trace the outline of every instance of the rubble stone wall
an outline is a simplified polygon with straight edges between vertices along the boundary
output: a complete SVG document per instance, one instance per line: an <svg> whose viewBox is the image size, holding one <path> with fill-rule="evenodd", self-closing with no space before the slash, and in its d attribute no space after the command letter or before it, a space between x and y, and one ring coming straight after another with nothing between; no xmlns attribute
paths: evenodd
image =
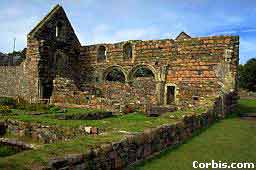
<svg viewBox="0 0 256 170"><path fill-rule="evenodd" d="M97 134L99 133L99 129L95 127L87 127L83 126L75 128L69 127L63 127L51 125L44 125L36 123L24 122L16 120L12 120L8 119L1 123L2 125L4 122L4 133L0 134L3 135L7 133L21 137L29 137L36 141L38 141L44 143L53 143L57 141L64 140L62 141L73 139L76 137L86 135L93 134Z"/></svg>

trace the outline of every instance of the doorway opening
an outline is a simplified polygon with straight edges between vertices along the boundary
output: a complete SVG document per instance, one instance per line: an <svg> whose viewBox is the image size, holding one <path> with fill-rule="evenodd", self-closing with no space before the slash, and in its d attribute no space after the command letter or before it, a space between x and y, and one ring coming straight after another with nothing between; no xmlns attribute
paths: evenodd
<svg viewBox="0 0 256 170"><path fill-rule="evenodd" d="M175 86L167 86L166 91L166 103L167 105L174 104L175 100Z"/></svg>
<svg viewBox="0 0 256 170"><path fill-rule="evenodd" d="M50 81L42 83L42 92L41 90L42 94L41 92L42 96L42 99L50 99L52 95L53 89L53 81Z"/></svg>

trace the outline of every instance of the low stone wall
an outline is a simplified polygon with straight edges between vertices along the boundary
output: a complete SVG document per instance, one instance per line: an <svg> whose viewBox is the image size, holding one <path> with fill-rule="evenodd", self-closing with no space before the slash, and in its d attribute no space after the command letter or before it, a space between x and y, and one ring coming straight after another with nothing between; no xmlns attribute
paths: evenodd
<svg viewBox="0 0 256 170"><path fill-rule="evenodd" d="M88 127L82 126L78 128L65 127L53 126L43 125L35 123L24 122L15 120L8 119L5 121L5 125L6 129L5 128L6 133L14 134L14 135L22 137L29 137L33 139L34 140L39 141L43 143L53 143L60 140L69 140L79 136L93 134L97 134L99 133L99 129L95 127Z"/></svg>
<svg viewBox="0 0 256 170"><path fill-rule="evenodd" d="M142 133L135 135L129 136L122 140L118 142L105 144L93 149L89 149L87 153L74 155L69 155L64 158L54 159L49 161L49 166L45 169L78 169L95 170L102 169L106 170L117 169L122 169L129 165L142 160L146 159L154 154L160 152L168 147L173 147L178 145L182 143L186 140L190 138L197 132L203 129L208 127L216 121L217 119L225 117L228 113L228 111L233 111L234 107L237 98L236 93L233 93L217 98L212 108L211 108L206 112L199 115L194 115L186 116L179 122L175 124L171 124L163 125L159 127L151 129L147 129Z"/></svg>
<svg viewBox="0 0 256 170"><path fill-rule="evenodd" d="M84 113L78 114L60 114L56 115L57 120L58 119L65 120L97 120L113 116L112 113L113 112L95 112L91 113L86 113L82 114Z"/></svg>
<svg viewBox="0 0 256 170"><path fill-rule="evenodd" d="M24 143L24 142L12 139L4 138L0 138L0 145L2 145L10 147L15 150L19 152L25 150L35 149L37 148L36 145Z"/></svg>

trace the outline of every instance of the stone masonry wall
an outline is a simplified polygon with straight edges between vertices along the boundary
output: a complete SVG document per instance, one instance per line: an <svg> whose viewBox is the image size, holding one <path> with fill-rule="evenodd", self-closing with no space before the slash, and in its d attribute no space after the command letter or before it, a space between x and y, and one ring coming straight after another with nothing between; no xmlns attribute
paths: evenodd
<svg viewBox="0 0 256 170"><path fill-rule="evenodd" d="M19 84L18 79L19 81L19 75L20 71L21 71L19 66L0 66L0 96L16 96L18 93L18 88Z"/></svg>
<svg viewBox="0 0 256 170"><path fill-rule="evenodd" d="M25 62L24 62L17 66L0 66L0 96L16 97L18 96L22 97L26 96L30 96L30 92L31 92L28 79L26 78L24 73L26 70ZM28 97L28 101L30 98L31 97Z"/></svg>
<svg viewBox="0 0 256 170"><path fill-rule="evenodd" d="M193 38L174 40L169 39L163 40L139 41L141 40L123 42L114 44L101 44L81 47L80 58L81 80L80 85L82 91L86 91L86 85L97 86L105 81L106 74L112 69L119 69L125 76L126 84L131 85L134 81L133 73L139 68L146 68L152 71L154 75L156 84L155 93L156 102L150 104L156 103L160 105L166 105L167 86L175 86L175 103L181 105L186 105L194 103L194 97L200 100L209 97L213 97L222 93L236 90L237 69L239 51L239 37L233 36L215 36L213 37L207 37ZM123 47L128 43L132 44L133 50L132 58L128 59L124 59ZM97 61L98 49L102 46L106 47L106 60L99 62ZM120 98L125 95L125 93L120 93ZM142 82L142 86L147 84ZM107 84L105 88L101 86L102 89L107 88Z"/></svg>

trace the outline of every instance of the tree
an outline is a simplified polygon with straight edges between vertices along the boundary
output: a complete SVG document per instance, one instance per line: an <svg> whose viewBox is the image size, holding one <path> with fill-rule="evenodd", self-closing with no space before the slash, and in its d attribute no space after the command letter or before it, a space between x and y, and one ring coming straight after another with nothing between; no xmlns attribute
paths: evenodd
<svg viewBox="0 0 256 170"><path fill-rule="evenodd" d="M247 89L251 91L256 91L256 58L251 58L253 59L248 60L246 64L244 65L239 65L238 70L238 74L239 86L242 88Z"/></svg>

